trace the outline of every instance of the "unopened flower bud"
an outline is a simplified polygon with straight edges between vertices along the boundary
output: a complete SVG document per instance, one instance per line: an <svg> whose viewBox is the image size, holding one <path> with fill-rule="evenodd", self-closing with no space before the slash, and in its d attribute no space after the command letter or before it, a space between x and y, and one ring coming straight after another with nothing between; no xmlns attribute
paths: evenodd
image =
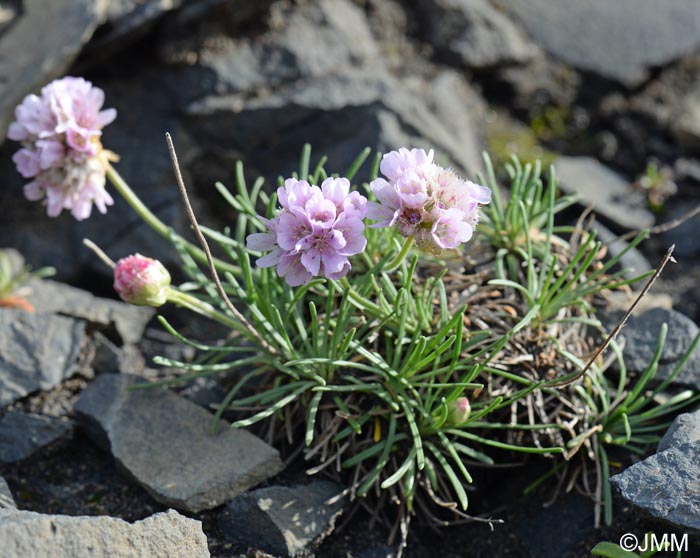
<svg viewBox="0 0 700 558"><path fill-rule="evenodd" d="M460 397L448 403L448 414L446 422L447 422L453 425L460 425L467 421L470 415L471 409L469 401L466 397Z"/></svg>
<svg viewBox="0 0 700 558"><path fill-rule="evenodd" d="M135 305L159 307L167 301L171 278L169 273L162 263L156 260L136 254L121 259L117 262L114 272L114 287L122 300Z"/></svg>

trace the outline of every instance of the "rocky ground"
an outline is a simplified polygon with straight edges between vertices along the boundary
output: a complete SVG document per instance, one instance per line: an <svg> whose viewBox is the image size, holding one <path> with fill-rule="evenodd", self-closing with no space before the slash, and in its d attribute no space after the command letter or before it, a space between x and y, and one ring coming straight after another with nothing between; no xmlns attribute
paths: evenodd
<svg viewBox="0 0 700 558"><path fill-rule="evenodd" d="M120 116L104 133L104 146L122 156L117 168L163 221L183 231L186 227L164 140L166 130L172 134L201 221L226 226L233 218L212 187L216 180L232 183L234 162L242 159L249 177L265 176L269 183L295 169L304 142L329 157L329 168L343 171L365 145L382 151L410 145L435 148L437 156L470 176L481 168L480 153L485 148L498 163L511 154L555 164L563 190L580 192L583 206L592 205L608 238L678 219L700 203L700 11L696 1L610 0L257 0L0 0L0 245L19 249L33 267L56 266L59 282L36 282L29 300L40 313L0 309L0 506L20 512L0 510L0 556L74 556L77 540L90 541L107 556L134 556L134 548L148 541L147 556L296 556L315 552L319 556L377 557L390 555L385 532L363 509L350 516L344 500L322 506L342 488L304 475L302 463L288 463L260 436L224 428L215 439L207 435L213 406L221 400L224 387L215 379L169 390L128 391L130 384L169 376L173 371L150 369L153 354L189 358L193 355L164 335L150 313L114 301L107 272L80 243L88 236L115 258L137 251L175 261L168 246L143 226L121 199L104 215L77 224L67 216L49 220L40 206L26 202L11 157L17 145L3 139L16 103L58 75L83 75L104 89ZM406 556L585 557L596 542L646 530L700 531L700 413L679 416L658 450L612 479L620 495L612 528L593 530L591 503L572 492L550 504L553 486L525 499L521 490L543 471L537 459L515 476L510 470L484 470L476 481L481 496L474 511L507 520L492 532L482 523L451 528L438 535L418 526ZM624 331L626 357L646 364L662 321L671 326L661 373L686 349L700 319L700 216L646 240L632 265L639 270L654 266L672 242L678 263L668 268L653 290L667 295L665 306L635 317ZM700 389L700 354L689 363L679 383ZM218 335L175 314L172 318L205 338Z"/></svg>

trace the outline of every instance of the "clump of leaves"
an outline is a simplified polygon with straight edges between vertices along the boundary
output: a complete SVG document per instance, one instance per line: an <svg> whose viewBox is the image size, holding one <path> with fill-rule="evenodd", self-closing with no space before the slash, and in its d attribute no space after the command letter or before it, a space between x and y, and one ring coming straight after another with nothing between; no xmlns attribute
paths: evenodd
<svg viewBox="0 0 700 558"><path fill-rule="evenodd" d="M595 313L606 293L632 282L611 271L622 255L605 260L603 247L582 221L572 227L555 226L555 214L572 203L572 197L559 197L552 168L544 182L539 163L522 165L516 158L508 164L509 196L502 197L489 158L482 179L495 193L470 255L455 252L440 259L415 253L393 270L387 265L401 249L401 240L392 229L367 229L367 249L357 257L349 276L340 280L313 279L308 285L292 289L271 269L254 267L244 242L247 234L266 230L258 214L273 217L277 199L264 191L262 178L249 187L238 164L235 193L218 183L215 188L238 216L234 230L201 229L231 262L222 286L254 328L235 327L231 337L220 344L205 344L185 338L162 317L164 328L202 353L198 364L159 358L158 363L190 371L174 382L227 371L237 375L214 419L231 419L234 427L254 427L291 457L302 453L311 473L326 473L346 483L348 496L369 506L405 540L411 518L417 516L436 526L475 518L468 514L473 468L494 463L493 450L544 455L553 461L552 474L582 485L593 497L602 495L608 467L604 444L639 451L664 424L662 418L697 399L695 394L676 396L659 405L655 398L670 386L670 379L650 393L646 390L659 359L629 387L623 365L616 383L609 376L611 359L589 365L581 383L577 382L587 357L606 334ZM179 288L235 322L236 316L221 299L207 274L174 235L189 281ZM323 157L311 172L309 148L303 153L298 176L317 183L328 175ZM351 181L369 156L366 149L345 174ZM467 397L472 413L455 418L454 406ZM378 154L370 168L370 180L376 176L380 158ZM597 479L597 489L588 489L591 472ZM643 232L630 245L630 249L645 238Z"/></svg>
<svg viewBox="0 0 700 558"><path fill-rule="evenodd" d="M26 284L33 278L45 278L55 274L55 269L50 267L45 267L33 272L30 267L24 264L24 258L16 250L8 249L0 249L0 307L10 307L19 308L28 311L34 311L33 306L24 297Z"/></svg>

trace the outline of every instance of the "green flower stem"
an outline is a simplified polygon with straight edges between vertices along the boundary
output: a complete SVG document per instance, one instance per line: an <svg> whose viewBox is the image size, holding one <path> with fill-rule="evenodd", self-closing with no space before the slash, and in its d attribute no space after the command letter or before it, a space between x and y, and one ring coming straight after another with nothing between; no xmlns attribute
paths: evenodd
<svg viewBox="0 0 700 558"><path fill-rule="evenodd" d="M386 313L380 306L363 297L353 289L346 277L344 277L339 280L340 285L347 291L350 299L354 302L356 306L366 311L375 318L383 318Z"/></svg>
<svg viewBox="0 0 700 558"><path fill-rule="evenodd" d="M389 272L395 270L405 258L408 253L410 249L413 245L415 240L415 235L407 238L402 248L395 258L389 262L387 264L382 271Z"/></svg>
<svg viewBox="0 0 700 558"><path fill-rule="evenodd" d="M249 336L249 332L239 321L234 319L219 311L210 304L201 300L196 297L173 288L169 288L167 298L168 301L188 309L196 313L216 321L228 327L235 329L240 332Z"/></svg>
<svg viewBox="0 0 700 558"><path fill-rule="evenodd" d="M160 235L169 240L171 237L171 229L166 225L154 214L143 203L122 177L118 173L109 162L106 166L106 176L125 200L137 214L145 222L156 232ZM179 237L182 240L184 249L196 260L200 263L206 265L208 264L205 252L191 243ZM217 270L225 272L236 273L241 272L238 267L214 257L214 264Z"/></svg>

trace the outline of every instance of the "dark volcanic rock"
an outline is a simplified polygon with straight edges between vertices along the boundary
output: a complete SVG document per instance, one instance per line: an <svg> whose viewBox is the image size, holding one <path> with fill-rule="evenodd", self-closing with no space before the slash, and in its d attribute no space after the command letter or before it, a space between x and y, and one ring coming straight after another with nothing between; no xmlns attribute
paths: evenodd
<svg viewBox="0 0 700 558"><path fill-rule="evenodd" d="M211 433L212 415L197 405L163 388L129 389L142 379L124 374L102 374L84 391L74 408L91 436L99 443L111 449L113 455L159 502L189 511L198 511L215 507L279 472L283 468L277 451L246 431L222 425L216 434Z"/></svg>
<svg viewBox="0 0 700 558"><path fill-rule="evenodd" d="M684 530L691 529L700 531L700 441L680 445L659 453L631 466L621 473L610 478L610 482L621 494L625 500L649 513L654 517L672 524Z"/></svg>
<svg viewBox="0 0 700 558"><path fill-rule="evenodd" d="M700 44L700 11L696 0L681 0L660 3L655 0L579 0L572 2L565 0L497 0L499 5L519 18L531 36L554 56L577 68L594 72L632 87L644 82L650 68L668 63L696 49Z"/></svg>
<svg viewBox="0 0 700 558"><path fill-rule="evenodd" d="M70 318L48 314L30 313L18 310L0 309L0 406L14 401L32 392L53 387L72 375L77 369L78 358L84 342L84 323Z"/></svg>
<svg viewBox="0 0 700 558"><path fill-rule="evenodd" d="M581 197L581 203L586 206L591 205L597 213L612 221L620 227L628 229L642 229L654 225L654 216L645 206L645 198L640 192L636 192L625 179L596 160L589 157L577 157L559 156L555 161L556 173L562 190L568 193L578 193Z"/></svg>
<svg viewBox="0 0 700 558"><path fill-rule="evenodd" d="M366 145L385 152L402 146L435 147L439 160L450 162L460 168L474 172L480 165L480 140L475 134L474 108L480 105L471 91L454 73L441 74L429 84L400 81L384 74L357 71L330 76L324 79L303 82L278 90L275 94L245 100L237 96L209 97L192 104L189 109L192 125L206 144L230 147L246 154L246 160L256 168L269 170L269 161L275 160L277 169L282 175L295 169L303 142L320 146L331 162L332 170L343 171ZM237 130L233 137L229 130Z"/></svg>
<svg viewBox="0 0 700 558"><path fill-rule="evenodd" d="M209 558L210 554L200 521L185 517L172 510L154 515L132 524L117 518L102 516L94 517L39 514L29 511L7 510L0 509L0 558L99 558L131 558L138 556L153 558L172 558L178 556L190 558Z"/></svg>
<svg viewBox="0 0 700 558"><path fill-rule="evenodd" d="M659 443L657 448L657 452L665 451L671 448L680 446L687 443L692 443L700 441L700 410L693 413L685 413L678 416L669 428Z"/></svg>
<svg viewBox="0 0 700 558"><path fill-rule="evenodd" d="M296 557L307 551L310 545L317 543L331 531L336 520L343 508L342 499L330 505L324 503L339 494L342 490L337 484L327 481L314 481L309 484L290 487L273 486L259 489L240 495L226 505L224 514L219 521L220 528L226 537L235 539L240 543L280 557Z"/></svg>
<svg viewBox="0 0 700 558"><path fill-rule="evenodd" d="M661 308L654 308L635 316L631 316L619 335L625 342L623 353L627 370L640 372L646 369L652 359L658 343L660 330L664 322L668 325L667 338L659 362L656 378L661 380L667 378L673 371L677 363L688 350L692 341L699 331L697 325L689 318L678 311ZM700 347L693 353L676 379L674 383L700 388ZM603 321L610 330L622 316L622 312L614 312L604 317Z"/></svg>
<svg viewBox="0 0 700 558"><path fill-rule="evenodd" d="M333 74L351 67L381 65L381 57L361 9L348 0L323 0L322 2L302 3L285 8L275 17L274 29L254 39L229 37L223 32L214 36L208 27L200 37L196 32L192 38L182 40L183 28L175 27L170 31L176 39L161 46L162 57L167 61L180 61L189 49L196 51L197 65L191 69L194 73L209 76L211 92L218 94L235 93L274 89L286 83Z"/></svg>
<svg viewBox="0 0 700 558"><path fill-rule="evenodd" d="M108 0L24 0L22 13L0 37L0 118L0 145L5 138L8 126L13 118L14 107L27 94L33 92L65 72L104 17Z"/></svg>
<svg viewBox="0 0 700 558"><path fill-rule="evenodd" d="M0 462L13 462L25 459L43 447L72 434L72 424L64 420L32 414L14 411L10 411L0 419Z"/></svg>
<svg viewBox="0 0 700 558"><path fill-rule="evenodd" d="M105 327L113 326L119 335L125 343L137 343L141 338L147 324L155 312L154 308L144 307L139 307L114 300L97 297L86 291L50 280L43 280L30 282L31 293L26 297L38 311L56 313L83 319L93 324Z"/></svg>
<svg viewBox="0 0 700 558"><path fill-rule="evenodd" d="M506 15L493 6L488 0L421 0L418 5L427 24L426 34L429 42L452 59L457 61L469 68L487 68L527 62L537 54L538 50Z"/></svg>

